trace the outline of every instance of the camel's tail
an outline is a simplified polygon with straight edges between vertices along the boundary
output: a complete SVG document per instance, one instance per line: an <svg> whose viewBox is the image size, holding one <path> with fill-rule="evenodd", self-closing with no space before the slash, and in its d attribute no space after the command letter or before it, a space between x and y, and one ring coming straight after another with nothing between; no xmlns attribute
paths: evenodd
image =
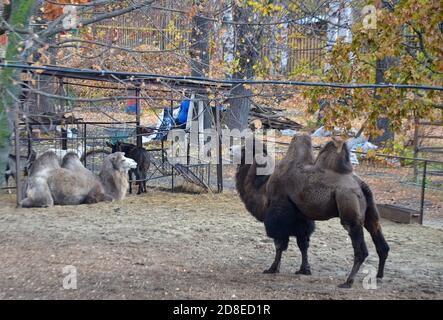
<svg viewBox="0 0 443 320"><path fill-rule="evenodd" d="M372 192L369 186L362 180L356 175L354 175L354 177L358 182L365 197L367 205L367 208L365 214L365 225L368 223L378 223L379 219L379 214L377 206Z"/></svg>

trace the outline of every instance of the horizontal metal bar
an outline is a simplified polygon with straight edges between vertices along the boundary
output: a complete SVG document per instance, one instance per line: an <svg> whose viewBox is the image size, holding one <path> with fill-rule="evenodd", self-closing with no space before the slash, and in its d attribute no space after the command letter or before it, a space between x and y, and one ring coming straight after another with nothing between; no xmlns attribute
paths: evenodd
<svg viewBox="0 0 443 320"><path fill-rule="evenodd" d="M438 126L443 126L443 122L420 122L417 124L422 125Z"/></svg>
<svg viewBox="0 0 443 320"><path fill-rule="evenodd" d="M443 164L443 161L429 159L421 158L416 158L400 156L389 155L376 153L375 156L377 157L381 157L397 159L408 160L424 162L435 163ZM363 152L355 151L351 151L354 153L363 155L367 155L367 153Z"/></svg>
<svg viewBox="0 0 443 320"><path fill-rule="evenodd" d="M443 136L432 136L426 135L424 136L418 136L418 138L427 139L443 139Z"/></svg>
<svg viewBox="0 0 443 320"><path fill-rule="evenodd" d="M370 84L357 84L335 83L291 81L240 79L217 79L201 77L185 76L173 76L157 74L126 72L121 72L106 70L78 69L72 68L63 68L56 66L40 66L11 63L0 63L0 68L16 68L31 71L42 71L46 74L62 77L83 78L87 78L92 80L116 82L127 81L130 83L143 82L145 81L160 84L163 82L171 82L175 85L184 86L215 87L222 90L224 85L228 89L235 85L243 84L258 85L288 85L303 86L326 87L346 89L370 89L381 88L404 89L415 89L443 91L443 86L414 85L390 83Z"/></svg>

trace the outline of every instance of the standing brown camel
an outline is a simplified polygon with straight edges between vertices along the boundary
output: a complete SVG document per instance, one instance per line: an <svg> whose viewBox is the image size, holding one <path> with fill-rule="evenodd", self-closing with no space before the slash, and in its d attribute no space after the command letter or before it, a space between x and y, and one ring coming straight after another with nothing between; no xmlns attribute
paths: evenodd
<svg viewBox="0 0 443 320"><path fill-rule="evenodd" d="M341 284L340 287L347 288L351 287L359 268L369 254L364 239L363 226L367 229L373 240L379 257L378 278L382 278L385 262L388 255L389 247L384 238L379 221L379 214L371 191L368 185L353 173L349 151L343 142L339 143L332 141L327 143L320 152L315 162L313 162L311 138L305 134L301 136L295 136L291 142L286 159L290 165L286 165L286 170L282 170L279 175L272 176L267 191L270 202L279 200L281 193L286 194L297 206L304 216L313 220L327 220L336 217L340 218L341 223L348 232L354 249L354 263L351 271L345 283Z"/></svg>
<svg viewBox="0 0 443 320"><path fill-rule="evenodd" d="M310 137L306 136L295 137L290 145L286 157L276 166L272 175L264 176L256 175L258 165L255 161L251 164L244 163L245 151L241 148L241 156L242 162L238 167L236 177L236 185L241 198L247 209L260 221L264 222L268 236L273 237L276 249L275 260L266 273L273 273L278 272L282 254L287 248L290 235L295 235L302 255L302 264L300 270L296 273L311 274L308 260L308 253L309 239L314 229L314 220L327 220L334 217L340 217L342 223L348 231L352 240L355 254L354 265L347 281L339 287L351 287L356 274L368 253L363 238L363 224L369 232L375 244L379 259L378 278L382 278L385 262L388 254L389 248L383 236L379 222L379 216L370 188L357 176L352 173L348 149L341 144L330 142L321 150L315 162L313 156ZM235 154L235 148L231 148Z"/></svg>

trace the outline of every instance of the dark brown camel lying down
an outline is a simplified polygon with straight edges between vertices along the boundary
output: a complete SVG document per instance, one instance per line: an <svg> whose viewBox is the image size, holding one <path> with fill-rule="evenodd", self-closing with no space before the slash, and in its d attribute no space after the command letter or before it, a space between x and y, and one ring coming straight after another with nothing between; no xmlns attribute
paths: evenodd
<svg viewBox="0 0 443 320"><path fill-rule="evenodd" d="M61 167L58 161L57 155L51 151L47 151L37 158L29 170L29 175L27 183L26 196L21 202L21 206L26 207L48 207L54 205L76 205L86 203L94 203L104 201L119 200L125 197L128 187L127 173L129 169L135 167L136 163L131 159L125 158L123 153L118 152L108 155L105 159L100 172L99 176L97 176L83 166L76 153L69 153L65 155Z"/></svg>
<svg viewBox="0 0 443 320"><path fill-rule="evenodd" d="M298 273L310 274L310 270L307 253L314 220L326 220L336 217L340 218L342 224L350 236L354 250L354 264L346 282L339 286L347 288L351 287L358 270L368 254L363 235L363 226L368 230L374 242L379 257L378 278L382 278L385 262L388 255L389 247L384 238L379 221L379 216L373 196L369 186L353 173L349 157L349 151L343 143L329 142L320 152L315 162L312 153L311 140L309 136L295 136L291 142L286 156L276 167L271 176L256 176L257 163L239 165L237 173L237 188L241 197L247 208L257 219L264 222L268 236L274 239L276 250L276 256L271 268L265 271L269 273L278 272L282 254L287 248L290 236L296 236L298 245L302 254L302 264Z"/></svg>

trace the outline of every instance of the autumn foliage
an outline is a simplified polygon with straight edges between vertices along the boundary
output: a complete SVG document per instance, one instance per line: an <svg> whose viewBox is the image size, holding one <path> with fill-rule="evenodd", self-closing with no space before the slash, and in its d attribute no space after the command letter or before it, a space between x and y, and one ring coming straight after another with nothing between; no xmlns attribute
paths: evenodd
<svg viewBox="0 0 443 320"><path fill-rule="evenodd" d="M51 21L54 20L63 14L63 11L64 5L58 5L53 3L47 2L45 2L44 7L44 18ZM87 0L58 0L55 2L62 4L85 4L91 1Z"/></svg>

